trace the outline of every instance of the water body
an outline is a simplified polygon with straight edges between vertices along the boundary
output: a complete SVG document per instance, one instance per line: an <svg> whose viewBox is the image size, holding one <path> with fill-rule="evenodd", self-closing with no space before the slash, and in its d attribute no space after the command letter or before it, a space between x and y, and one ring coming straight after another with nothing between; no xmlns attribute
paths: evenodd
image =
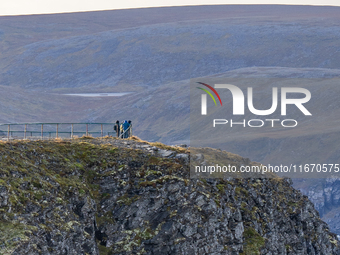
<svg viewBox="0 0 340 255"><path fill-rule="evenodd" d="M122 92L120 93L85 93L69 94L64 94L62 95L72 96L89 97L117 97L126 95L131 93L133 92Z"/></svg>

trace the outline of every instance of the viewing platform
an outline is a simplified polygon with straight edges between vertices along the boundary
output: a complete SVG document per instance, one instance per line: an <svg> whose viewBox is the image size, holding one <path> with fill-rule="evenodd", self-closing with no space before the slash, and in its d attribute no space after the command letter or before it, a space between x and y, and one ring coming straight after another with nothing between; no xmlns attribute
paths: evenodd
<svg viewBox="0 0 340 255"><path fill-rule="evenodd" d="M16 139L27 139L31 140L44 139L56 139L54 138L67 139L65 138L71 139L80 137L84 136L99 137L111 136L124 138L132 136L132 126L130 125L128 129L124 131L120 132L120 126L115 128L117 125L117 123L4 123L0 125L0 136L2 140L6 140L8 141Z"/></svg>

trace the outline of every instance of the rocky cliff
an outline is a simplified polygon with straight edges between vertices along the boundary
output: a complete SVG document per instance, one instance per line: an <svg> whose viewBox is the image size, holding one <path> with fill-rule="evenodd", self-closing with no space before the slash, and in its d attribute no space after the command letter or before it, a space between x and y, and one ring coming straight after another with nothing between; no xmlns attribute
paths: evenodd
<svg viewBox="0 0 340 255"><path fill-rule="evenodd" d="M340 236L340 182L339 178L335 178L320 179L316 180L312 179L298 179L294 180L294 187L300 189L303 194L307 195L310 200L314 203L316 209L319 211L320 215L325 222L329 224L331 231Z"/></svg>
<svg viewBox="0 0 340 255"><path fill-rule="evenodd" d="M123 140L108 138L106 139L79 139L71 141L20 141L0 144L0 254L340 254L337 237L330 232L327 224L320 220L319 215L310 201L298 191L292 188L290 180L277 178L273 179L190 179L188 170L189 150L179 147L171 147L156 143L152 144L135 139ZM231 155L221 151L215 151L226 158ZM233 159L245 160L233 154Z"/></svg>

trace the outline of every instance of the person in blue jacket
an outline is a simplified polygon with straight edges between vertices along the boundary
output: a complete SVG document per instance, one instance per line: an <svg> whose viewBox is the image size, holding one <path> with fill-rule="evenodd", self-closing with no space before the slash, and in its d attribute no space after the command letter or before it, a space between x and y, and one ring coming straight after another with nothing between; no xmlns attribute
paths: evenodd
<svg viewBox="0 0 340 255"><path fill-rule="evenodd" d="M128 138L129 136L128 137L129 132L127 132L129 131L125 132L130 126L130 125L126 119L123 124L123 129L125 133L124 134L124 138Z"/></svg>

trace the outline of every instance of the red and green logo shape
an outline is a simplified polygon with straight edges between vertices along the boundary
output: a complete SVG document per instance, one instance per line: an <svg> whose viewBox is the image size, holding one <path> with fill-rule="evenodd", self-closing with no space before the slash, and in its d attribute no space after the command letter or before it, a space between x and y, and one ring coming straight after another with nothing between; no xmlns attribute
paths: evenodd
<svg viewBox="0 0 340 255"><path fill-rule="evenodd" d="M206 94L202 94L201 97L201 113L202 115L206 115L207 113L207 96ZM211 86L207 84L200 82L196 82L198 83L204 86L205 86L213 92L217 97L222 107L222 102L220 97L216 90ZM213 100L216 106L217 106L217 103L212 93L208 90L204 88L198 87L197 88L201 90L202 90L208 94Z"/></svg>

